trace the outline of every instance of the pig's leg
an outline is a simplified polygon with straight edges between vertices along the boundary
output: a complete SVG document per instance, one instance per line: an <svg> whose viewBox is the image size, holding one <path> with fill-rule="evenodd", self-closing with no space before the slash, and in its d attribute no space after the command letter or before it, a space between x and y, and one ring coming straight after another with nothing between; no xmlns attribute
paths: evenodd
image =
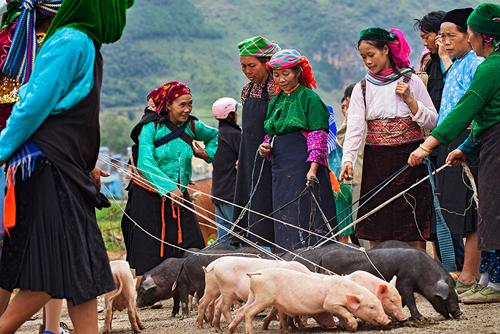
<svg viewBox="0 0 500 334"><path fill-rule="evenodd" d="M179 319L183 321L184 317L189 317L188 303L188 299L189 293L187 284L184 280L180 280L179 279L177 288L178 290L178 294L182 311L180 315Z"/></svg>
<svg viewBox="0 0 500 334"><path fill-rule="evenodd" d="M138 312L136 307L134 307L135 311L136 318L138 327L142 330L145 329L145 326L143 325L141 320L140 320Z"/></svg>
<svg viewBox="0 0 500 334"><path fill-rule="evenodd" d="M254 302L254 297L252 291L250 291L249 294L247 302L240 308L239 308L237 313L235 317L231 322L229 325L229 330L231 334L237 327L241 322L245 316L245 311L248 306ZM272 318L276 315L277 311L274 307L268 316L264 319L264 323L268 317ZM267 329L267 326L266 328L263 329Z"/></svg>
<svg viewBox="0 0 500 334"><path fill-rule="evenodd" d="M213 302L218 297L219 293L218 291L207 290L201 299L198 308L198 315L197 320L198 328L202 329L203 325L203 322L207 308L210 309Z"/></svg>
<svg viewBox="0 0 500 334"><path fill-rule="evenodd" d="M178 313L179 315L180 303L180 298L178 293L175 293L173 297L173 308L172 310L171 317L175 317Z"/></svg>
<svg viewBox="0 0 500 334"><path fill-rule="evenodd" d="M274 320L276 320L276 316L278 313L277 309L273 307L269 314L263 319L263 324L262 328L263 330L267 330L271 321ZM239 316L239 314L241 310L241 308L238 313ZM242 314L244 314L243 311Z"/></svg>
<svg viewBox="0 0 500 334"><path fill-rule="evenodd" d="M406 305L410 311L411 315L411 317L415 320L424 320L424 318L422 314L418 311L416 304L415 298L413 292L403 284L398 284L397 288L402 298L403 305L407 304Z"/></svg>
<svg viewBox="0 0 500 334"><path fill-rule="evenodd" d="M288 330L290 326L290 318L292 323L293 323L293 317L290 317L285 314L286 313L279 312L278 314L280 325L280 332L284 333L288 333ZM292 328L292 330L294 326L295 327L294 325Z"/></svg>
<svg viewBox="0 0 500 334"><path fill-rule="evenodd" d="M132 302L129 302L127 309L128 316L130 324L134 333L139 333L142 331L141 330L138 325L137 314L134 306Z"/></svg>
<svg viewBox="0 0 500 334"><path fill-rule="evenodd" d="M230 323L232 320L231 308L235 300L234 296L230 295L226 296L223 296L222 301L221 308L221 312L226 320L227 323Z"/></svg>
<svg viewBox="0 0 500 334"><path fill-rule="evenodd" d="M272 305L272 300L267 300L259 301L256 299L253 303L247 306L245 312L245 322L246 334L253 334L253 320L257 314L266 308Z"/></svg>
<svg viewBox="0 0 500 334"><path fill-rule="evenodd" d="M214 315L214 319L212 324L214 328L218 331L222 331L220 326L221 314L223 314L225 318L227 323L232 323L231 307L234 301L234 297L230 294L226 294L225 297L223 294L219 303L216 304Z"/></svg>
<svg viewBox="0 0 500 334"><path fill-rule="evenodd" d="M188 295L188 301L187 305L188 309L189 312L193 311L193 297L190 295Z"/></svg>
<svg viewBox="0 0 500 334"><path fill-rule="evenodd" d="M346 308L340 305L329 305L325 307L326 311L335 315L339 318L341 326L350 331L356 331L358 326L357 320L355 318Z"/></svg>
<svg viewBox="0 0 500 334"><path fill-rule="evenodd" d="M105 318L104 327L102 331L103 334L109 334L111 331L111 323L113 314L112 309L112 302L111 302L107 300L105 302Z"/></svg>

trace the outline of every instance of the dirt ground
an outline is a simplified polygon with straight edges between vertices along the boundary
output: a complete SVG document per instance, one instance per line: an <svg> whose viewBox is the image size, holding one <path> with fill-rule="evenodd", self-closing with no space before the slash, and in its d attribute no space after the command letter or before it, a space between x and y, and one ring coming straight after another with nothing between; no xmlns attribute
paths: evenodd
<svg viewBox="0 0 500 334"><path fill-rule="evenodd" d="M418 307L422 314L427 317L428 321L421 324L403 327L394 327L382 331L389 333L430 333L434 334L443 333L460 333L491 334L500 333L500 304L467 305L461 304L462 316L459 320L446 320L436 313L428 302L418 295ZM198 333L202 334L217 333L214 329L207 326L201 330L196 328L194 311L189 318L182 320L170 317L171 309L171 301L165 301L162 309L143 309L139 310L140 317L146 327L142 334L159 333L180 333L185 334ZM115 312L114 316L112 333L118 333L127 334L132 333L125 310L124 312ZM41 312L21 327L18 333L36 333L41 322ZM266 333L270 334L279 333L277 321L271 322L270 330L266 331L261 330L262 318L255 318L254 324L255 333L260 334ZM319 328L313 320L310 319L306 329L293 331L293 333L323 333L342 332L339 330L325 331ZM378 333L382 330L360 325L359 333ZM71 323L65 311L61 320L71 327ZM103 324L104 313L100 312L99 317L99 327ZM239 333L244 333L243 325L240 325ZM102 306L102 299L98 304ZM410 314L405 307L405 311ZM225 323L223 321L223 330Z"/></svg>

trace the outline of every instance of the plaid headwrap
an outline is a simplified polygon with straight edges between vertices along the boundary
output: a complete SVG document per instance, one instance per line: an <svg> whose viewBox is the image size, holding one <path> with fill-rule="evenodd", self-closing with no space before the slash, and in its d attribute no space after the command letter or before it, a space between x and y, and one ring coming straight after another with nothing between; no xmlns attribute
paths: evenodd
<svg viewBox="0 0 500 334"><path fill-rule="evenodd" d="M275 53L281 49L278 44L272 42L266 38L261 36L255 36L248 39L241 41L238 45L240 56L270 57Z"/></svg>
<svg viewBox="0 0 500 334"><path fill-rule="evenodd" d="M166 106L173 101L179 97L185 95L191 95L191 90L185 84L178 81L172 81L164 84L151 91L147 96L147 100L152 99L154 106L155 104L156 111L159 115L163 112L167 112Z"/></svg>
<svg viewBox="0 0 500 334"><path fill-rule="evenodd" d="M18 19L11 47L3 68L3 72L14 78L21 83L27 82L33 69L38 46L37 43L35 22L36 24L36 15L40 14L51 17L55 15L58 9L61 7L63 0L23 0L21 6L21 13Z"/></svg>
<svg viewBox="0 0 500 334"><path fill-rule="evenodd" d="M312 68L308 59L306 56L302 56L297 50L291 49L286 49L278 52L274 54L268 63L266 64L269 69L286 69L298 66L302 69L302 74L300 78L300 82L304 85L309 88L316 88L316 81L313 74Z"/></svg>

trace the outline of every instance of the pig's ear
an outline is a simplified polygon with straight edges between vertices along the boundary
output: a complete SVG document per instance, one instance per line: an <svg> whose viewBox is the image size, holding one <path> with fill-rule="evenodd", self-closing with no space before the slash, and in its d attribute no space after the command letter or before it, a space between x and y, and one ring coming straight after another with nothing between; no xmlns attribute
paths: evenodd
<svg viewBox="0 0 500 334"><path fill-rule="evenodd" d="M397 277L395 274L389 283L393 286L396 287Z"/></svg>
<svg viewBox="0 0 500 334"><path fill-rule="evenodd" d="M348 308L352 310L356 310L360 307L361 301L358 295L346 295L346 299Z"/></svg>
<svg viewBox="0 0 500 334"><path fill-rule="evenodd" d="M447 283L443 280L441 279L436 283L435 288L435 290L434 295L438 296L444 300L445 300L448 298L449 294L449 287Z"/></svg>
<svg viewBox="0 0 500 334"><path fill-rule="evenodd" d="M141 285L145 290L149 290L153 288L156 288L157 286L154 280L151 276L147 276L143 281Z"/></svg>
<svg viewBox="0 0 500 334"><path fill-rule="evenodd" d="M380 296L386 294L388 292L388 288L387 284L383 283L385 284L382 284L378 285L376 292L376 296Z"/></svg>

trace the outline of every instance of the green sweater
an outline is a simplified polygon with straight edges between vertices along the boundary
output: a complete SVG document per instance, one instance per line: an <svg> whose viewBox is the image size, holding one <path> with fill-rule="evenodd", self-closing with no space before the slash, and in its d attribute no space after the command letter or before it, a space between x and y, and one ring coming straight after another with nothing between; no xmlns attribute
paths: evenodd
<svg viewBox="0 0 500 334"><path fill-rule="evenodd" d="M151 122L142 128L139 140L138 168L145 178L152 183L157 191L163 196L179 187L177 183L187 186L191 179L192 173L191 163L193 156L193 151L191 147L179 137L158 148L154 148L154 141L159 139L171 132L164 124ZM195 135L188 124L186 128L185 132L196 140L204 142L206 151L209 157L207 162L211 162L215 154L218 145L217 141L218 130L205 125L202 121L195 120Z"/></svg>
<svg viewBox="0 0 500 334"><path fill-rule="evenodd" d="M302 85L289 95L282 91L271 100L269 104L266 118L264 125L265 132L270 136L290 133L301 130L311 131L318 130L323 130L328 131L328 126L329 112L319 96L312 90Z"/></svg>
<svg viewBox="0 0 500 334"><path fill-rule="evenodd" d="M494 51L478 66L471 84L469 88L451 112L446 117L441 124L432 131L431 135L444 145L448 145L456 138L472 123L472 130L470 136L476 140L480 140L480 136L488 129L500 121L500 51Z"/></svg>

